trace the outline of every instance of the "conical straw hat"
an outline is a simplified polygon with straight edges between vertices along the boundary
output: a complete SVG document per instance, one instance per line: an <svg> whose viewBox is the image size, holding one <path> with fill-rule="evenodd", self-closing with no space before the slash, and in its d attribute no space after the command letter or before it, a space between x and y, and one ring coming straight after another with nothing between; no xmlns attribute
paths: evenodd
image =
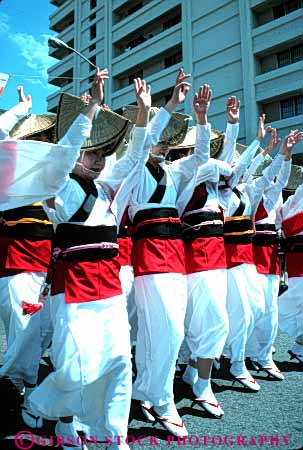
<svg viewBox="0 0 303 450"><path fill-rule="evenodd" d="M160 137L159 144L166 144L169 146L174 146L180 144L185 138L188 129L190 117L189 115L175 112L170 115L171 116L170 120L167 126L163 131ZM138 110L138 106L134 105L128 105L122 108L123 112L123 116L130 120L134 124L136 121ZM152 106L150 113L150 118L151 120L160 109Z"/></svg>
<svg viewBox="0 0 303 450"><path fill-rule="evenodd" d="M46 131L50 129L55 126L56 120L56 114L41 114L37 115L35 114L31 114L18 121L16 125L13 128L10 133L10 137L13 139L24 139Z"/></svg>
<svg viewBox="0 0 303 450"><path fill-rule="evenodd" d="M93 121L91 134L82 147L82 149L91 151L98 150L103 150L106 155L113 153L120 144L124 137L128 129L129 121L124 117L111 111L100 108L97 117L95 117ZM60 140L64 135L77 116L88 106L81 98L69 94L63 93L61 96L58 109L57 131L57 139Z"/></svg>

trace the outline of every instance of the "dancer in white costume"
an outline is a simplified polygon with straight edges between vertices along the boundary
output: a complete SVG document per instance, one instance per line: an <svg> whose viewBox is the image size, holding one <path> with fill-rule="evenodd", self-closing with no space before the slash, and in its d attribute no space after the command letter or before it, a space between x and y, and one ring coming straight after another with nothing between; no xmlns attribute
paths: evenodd
<svg viewBox="0 0 303 450"><path fill-rule="evenodd" d="M150 105L150 89L141 79L135 79L135 90L139 108L137 123L126 156L117 162L105 180L94 183L104 165L103 149L83 152L76 165L73 176L67 179L64 187L52 201L47 202L46 211L56 225L55 243L59 253L67 255L62 260L59 256L54 268L52 291L54 330L52 354L56 371L48 376L30 397L30 405L35 412L49 418L60 418L56 427L57 436L74 436L74 446L77 447L77 435L73 422L73 415L85 424L90 435L97 436L102 441L107 436L113 440L111 448L119 448L115 436L126 436L130 403L131 383L130 340L125 298L122 293L117 256L117 227L131 191L135 184L139 182L141 171L146 159L149 145L146 145L147 131L146 127ZM97 73L93 84L92 101L83 120L91 119L103 97L103 84L109 73L105 70ZM84 210L87 216L79 220L77 215ZM124 440L120 447L128 447Z"/></svg>
<svg viewBox="0 0 303 450"><path fill-rule="evenodd" d="M185 321L186 342L191 351L191 358L182 378L184 382L192 385L197 404L216 417L221 417L224 413L212 392L211 383L211 372L214 359L220 358L228 333L228 317L226 307L227 283L226 259L223 235L223 215L219 205L218 194L218 184L220 176L230 176L232 172L230 164L213 160L217 165L217 175L205 182L198 184L192 198L186 208L182 217L183 225L183 237L185 241L185 256L188 286L188 303ZM233 154L238 132L238 125L240 109L240 102L236 102L236 97L228 98L226 108L228 121L223 149L221 154ZM200 167L197 184L205 171L205 165Z"/></svg>
<svg viewBox="0 0 303 450"><path fill-rule="evenodd" d="M264 129L265 116L261 116L257 138L246 150L241 156L234 169L233 176L227 182L226 188L219 191L220 201L224 208L225 221L224 226L224 234L228 273L228 283L227 306L230 327L226 345L231 349L231 374L234 380L253 391L258 391L260 387L247 370L245 363L245 351L246 343L265 308L265 301L257 282L257 272L253 260L252 242L253 230L253 219L264 190L271 182L278 173L284 154L279 154L270 166L266 168L261 177L250 184L244 183L237 184L250 163L262 140L271 129Z"/></svg>
<svg viewBox="0 0 303 450"><path fill-rule="evenodd" d="M286 262L286 268L288 275L288 290L281 295L278 300L279 326L280 330L295 338L294 345L289 351L291 358L303 363L303 303L302 299L303 273L302 243L303 229L303 212L302 201L303 185L301 184L296 190L294 194L290 196L277 213L277 227L281 228L283 236L285 240ZM303 140L303 132L296 133L289 137L289 144L294 145L294 141Z"/></svg>
<svg viewBox="0 0 303 450"><path fill-rule="evenodd" d="M194 97L194 108L198 123L195 153L187 158L178 160L169 165L162 163L168 152L168 144L151 148L151 154L144 171L144 179L130 198L129 215L133 223L135 290L135 295L138 317L138 332L136 354L137 376L133 389L133 397L141 401L147 417L154 420L149 411L152 405L156 418L171 433L177 436L187 436L187 430L175 406L173 392L173 381L177 356L184 334L184 321L187 297L184 261L184 249L181 237L181 229L178 209L181 214L194 189L198 165L208 161L210 138L210 126L207 121L207 113L212 92L205 84ZM180 71L172 97L164 109L159 110L165 127L168 122L171 111L184 99L189 86L183 81L187 76Z"/></svg>
<svg viewBox="0 0 303 450"><path fill-rule="evenodd" d="M26 424L33 428L42 427L42 418L32 416L27 410L26 405L27 399L37 383L39 365L41 356L51 340L52 330L50 317L49 302L47 302L44 309L33 316L24 314L22 304L24 300L32 304L37 304L51 258L51 248L52 226L42 208L41 202L32 205L1 211L0 246L2 256L0 260L0 313L5 325L7 340L7 348L0 371L0 376L6 375L21 391L24 385L24 403L22 407L22 417ZM0 116L0 136L4 141L13 138L51 142L53 138L56 115L36 115L26 116L32 105L31 97L24 95L23 89L20 85L17 89L19 96L19 104ZM0 200L0 210L2 209Z"/></svg>
<svg viewBox="0 0 303 450"><path fill-rule="evenodd" d="M278 326L278 298L280 275L280 268L276 227L275 226L277 209L282 206L282 189L287 185L291 169L291 154L292 148L289 141L289 135L283 141L285 158L282 162L281 168L275 181L265 190L256 212L255 221L256 234L253 239L253 255L258 274L259 282L262 287L263 293L265 300L265 311L247 344L247 354L251 359L258 371L263 370L268 373L270 377L282 381L284 377L274 362L272 356L272 348L277 334ZM253 162L245 178L249 181L259 165L263 162L264 158L268 152L273 150L272 141L278 141L274 138L269 145L269 148L258 155ZM274 129L272 133L277 133Z"/></svg>

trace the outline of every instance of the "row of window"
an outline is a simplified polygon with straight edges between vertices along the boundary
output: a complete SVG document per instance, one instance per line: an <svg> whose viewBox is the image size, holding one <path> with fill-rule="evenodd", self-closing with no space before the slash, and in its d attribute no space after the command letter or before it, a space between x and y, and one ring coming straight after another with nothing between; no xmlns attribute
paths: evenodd
<svg viewBox="0 0 303 450"><path fill-rule="evenodd" d="M299 95L299 96L292 97L282 101L280 101L280 115L281 119L284 119L296 116L301 115L303 114L303 95Z"/></svg>

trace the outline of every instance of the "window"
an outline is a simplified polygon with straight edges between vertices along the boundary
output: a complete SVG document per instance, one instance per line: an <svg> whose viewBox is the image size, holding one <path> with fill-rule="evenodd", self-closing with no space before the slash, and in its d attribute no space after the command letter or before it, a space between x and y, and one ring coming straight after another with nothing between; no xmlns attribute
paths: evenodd
<svg viewBox="0 0 303 450"><path fill-rule="evenodd" d="M90 21L92 21L96 19L96 13L92 14L91 14L89 18Z"/></svg>
<svg viewBox="0 0 303 450"><path fill-rule="evenodd" d="M97 0L90 0L90 9L94 9L97 5Z"/></svg>
<svg viewBox="0 0 303 450"><path fill-rule="evenodd" d="M164 64L165 68L167 68L178 63L182 61L182 53L180 50L172 55L165 57Z"/></svg>
<svg viewBox="0 0 303 450"><path fill-rule="evenodd" d="M91 62L95 65L96 65L96 55L94 55L89 58ZM92 66L91 65L89 70L94 70Z"/></svg>
<svg viewBox="0 0 303 450"><path fill-rule="evenodd" d="M303 58L303 45L301 44L296 46L295 46L277 54L278 63L278 67L281 67L286 66L290 64L295 63L302 60Z"/></svg>
<svg viewBox="0 0 303 450"><path fill-rule="evenodd" d="M302 114L303 114L303 96L301 95L299 96L293 97L289 99L281 101L280 103L281 119L284 119Z"/></svg>
<svg viewBox="0 0 303 450"><path fill-rule="evenodd" d="M139 78L143 79L143 70L138 70L140 71L135 72L132 74L128 76L128 83L129 85L133 83L134 78Z"/></svg>
<svg viewBox="0 0 303 450"><path fill-rule="evenodd" d="M281 119L292 117L295 115L294 111L294 103L292 99L288 99L280 102L281 110Z"/></svg>
<svg viewBox="0 0 303 450"><path fill-rule="evenodd" d="M274 19L277 19L290 13L302 7L303 5L303 4L302 0L288 0L290 1L284 2L274 7L273 8L273 13Z"/></svg>
<svg viewBox="0 0 303 450"><path fill-rule="evenodd" d="M90 29L90 39L92 40L96 38L96 24L95 24L91 26Z"/></svg>
<svg viewBox="0 0 303 450"><path fill-rule="evenodd" d="M89 48L89 52L94 52L92 51L96 50L96 44L92 44Z"/></svg>
<svg viewBox="0 0 303 450"><path fill-rule="evenodd" d="M292 48L291 51L291 55L292 63L295 63L299 61L303 60L303 44L297 46Z"/></svg>
<svg viewBox="0 0 303 450"><path fill-rule="evenodd" d="M128 10L128 15L131 15L132 14L141 8L142 8L143 5L142 2L140 2L138 3L132 7L131 6Z"/></svg>
<svg viewBox="0 0 303 450"><path fill-rule="evenodd" d="M176 16L167 20L163 23L163 31L164 31L170 28L179 23L180 23L181 19L180 16Z"/></svg>
<svg viewBox="0 0 303 450"><path fill-rule="evenodd" d="M295 98L295 109L296 115L300 115L303 114L303 96L299 96Z"/></svg>

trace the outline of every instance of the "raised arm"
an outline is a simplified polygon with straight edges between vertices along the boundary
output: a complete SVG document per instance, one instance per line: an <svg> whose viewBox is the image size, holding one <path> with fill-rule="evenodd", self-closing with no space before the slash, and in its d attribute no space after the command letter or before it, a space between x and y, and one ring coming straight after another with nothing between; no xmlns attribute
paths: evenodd
<svg viewBox="0 0 303 450"><path fill-rule="evenodd" d="M267 147L260 153L255 157L249 167L244 174L242 182L245 183L251 183L253 180L253 176L257 170L264 160L266 156L274 150L281 140L281 139L277 137L277 130L274 128L272 128L270 141Z"/></svg>
<svg viewBox="0 0 303 450"><path fill-rule="evenodd" d="M0 118L0 140L4 140L9 138L9 134L12 129L16 123L24 117L28 113L32 106L32 101L30 95L25 95L22 86L18 86L17 91L19 98L19 103L15 106L1 115Z"/></svg>
<svg viewBox="0 0 303 450"><path fill-rule="evenodd" d="M233 189L239 183L241 178L244 174L255 155L255 154L265 137L273 129L269 126L265 128L265 115L263 114L259 119L259 125L258 132L256 138L248 147L238 160L235 166L233 171L233 175L229 183Z"/></svg>
<svg viewBox="0 0 303 450"><path fill-rule="evenodd" d="M189 180L197 173L198 167L208 161L210 154L211 127L207 117L209 108L211 103L212 91L209 86L205 84L199 88L198 92L195 93L193 103L193 107L197 123L197 131L195 149L194 153L186 158L182 158L173 162L171 168L174 178L177 183Z"/></svg>
<svg viewBox="0 0 303 450"><path fill-rule="evenodd" d="M150 146L147 140L147 126L151 104L151 90L150 86L146 84L145 80L138 78L134 80L134 89L135 95L139 109L137 115L136 124L133 130L126 154L114 164L111 171L106 177L102 178L102 182L106 183L114 193L128 176L135 168L134 176L137 177L143 169L148 157Z"/></svg>
<svg viewBox="0 0 303 450"><path fill-rule="evenodd" d="M235 151L239 130L240 105L240 101L236 99L236 96L232 96L227 99L226 106L227 125L225 135L224 145L221 153L219 155L217 158L230 164L234 161Z"/></svg>

